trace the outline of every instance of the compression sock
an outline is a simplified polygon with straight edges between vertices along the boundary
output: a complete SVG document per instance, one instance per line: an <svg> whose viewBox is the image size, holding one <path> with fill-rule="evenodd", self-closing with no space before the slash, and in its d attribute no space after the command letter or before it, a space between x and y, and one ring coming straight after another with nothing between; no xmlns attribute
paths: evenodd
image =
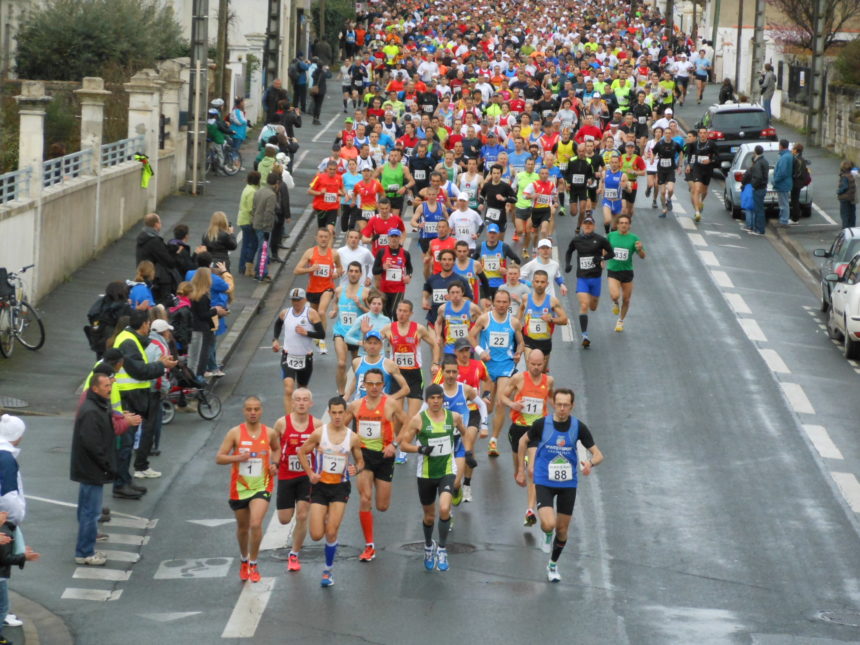
<svg viewBox="0 0 860 645"><path fill-rule="evenodd" d="M427 525L422 522L422 526L425 539L425 546L429 548L431 547L433 542L432 540L433 524Z"/></svg>
<svg viewBox="0 0 860 645"><path fill-rule="evenodd" d="M324 548L326 568L330 570L333 565L334 559L338 544L337 542L332 543L326 542Z"/></svg>
<svg viewBox="0 0 860 645"><path fill-rule="evenodd" d="M348 106L348 100L344 99L343 102L344 111L345 110L347 110Z"/></svg>
<svg viewBox="0 0 860 645"><path fill-rule="evenodd" d="M610 231L611 225L609 224L604 224L604 226L605 234L609 235L608 234Z"/></svg>
<svg viewBox="0 0 860 645"><path fill-rule="evenodd" d="M447 537L449 533L450 527L450 517L444 520L440 517L438 524L439 535L438 538L438 544L440 548L446 548Z"/></svg>
<svg viewBox="0 0 860 645"><path fill-rule="evenodd" d="M471 483L471 477L465 477L464 475L463 484L465 486L469 486Z"/></svg>
<svg viewBox="0 0 860 645"><path fill-rule="evenodd" d="M366 544L371 544L374 542L373 531L373 515L371 511L360 511L359 514L360 520Z"/></svg>
<svg viewBox="0 0 860 645"><path fill-rule="evenodd" d="M554 539L552 547L551 562L557 562L566 544L566 541L560 541L557 536Z"/></svg>
<svg viewBox="0 0 860 645"><path fill-rule="evenodd" d="M583 334L587 332L588 320L588 314L579 314L579 320L581 331Z"/></svg>

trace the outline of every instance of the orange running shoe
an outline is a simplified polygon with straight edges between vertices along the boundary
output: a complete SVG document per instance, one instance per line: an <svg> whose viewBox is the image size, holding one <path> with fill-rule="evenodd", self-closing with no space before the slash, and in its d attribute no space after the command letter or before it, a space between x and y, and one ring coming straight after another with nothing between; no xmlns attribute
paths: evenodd
<svg viewBox="0 0 860 645"><path fill-rule="evenodd" d="M369 562L375 559L376 554L374 546L368 544L363 552L359 557L360 562Z"/></svg>
<svg viewBox="0 0 860 645"><path fill-rule="evenodd" d="M288 560L287 571L301 571L301 565L297 554L290 554Z"/></svg>
<svg viewBox="0 0 860 645"><path fill-rule="evenodd" d="M239 576L241 581L247 581L249 578L249 563L247 560L241 562Z"/></svg>
<svg viewBox="0 0 860 645"><path fill-rule="evenodd" d="M261 579L261 575L258 569L258 564L249 565L249 578L252 583L258 583Z"/></svg>

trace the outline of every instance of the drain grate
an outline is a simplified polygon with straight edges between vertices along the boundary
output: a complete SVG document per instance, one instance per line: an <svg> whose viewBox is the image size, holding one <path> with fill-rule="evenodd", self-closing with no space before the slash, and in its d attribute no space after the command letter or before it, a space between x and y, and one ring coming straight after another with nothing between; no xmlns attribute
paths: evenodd
<svg viewBox="0 0 860 645"><path fill-rule="evenodd" d="M446 547L449 554L456 554L471 553L477 550L477 546L467 543L449 542ZM401 548L407 551L414 552L419 552L423 553L425 547L424 542L405 543Z"/></svg>
<svg viewBox="0 0 860 645"><path fill-rule="evenodd" d="M839 610L835 611L821 611L816 614L816 618L825 622L843 625L853 627L860 627L860 612L849 610Z"/></svg>
<svg viewBox="0 0 860 645"><path fill-rule="evenodd" d="M0 396L0 408L7 408L11 409L24 408L29 407L29 403L23 400L14 397L4 396Z"/></svg>

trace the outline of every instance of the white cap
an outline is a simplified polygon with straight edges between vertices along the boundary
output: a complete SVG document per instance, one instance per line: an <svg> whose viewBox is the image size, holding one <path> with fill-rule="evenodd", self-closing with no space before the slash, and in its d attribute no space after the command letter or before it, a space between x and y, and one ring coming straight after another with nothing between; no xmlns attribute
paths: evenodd
<svg viewBox="0 0 860 645"><path fill-rule="evenodd" d="M24 421L20 418L12 415L4 414L0 419L0 440L4 440L11 443L16 441L21 438L26 428Z"/></svg>
<svg viewBox="0 0 860 645"><path fill-rule="evenodd" d="M152 322L151 326L151 330L157 333L162 333L165 331L171 331L175 328L166 321L161 319L157 319Z"/></svg>
<svg viewBox="0 0 860 645"><path fill-rule="evenodd" d="M460 192L457 197L457 200L469 201L470 197L469 193L465 192Z"/></svg>
<svg viewBox="0 0 860 645"><path fill-rule="evenodd" d="M537 247L537 248L541 248L545 247L550 248L552 247L552 242L551 240L547 238L543 238L538 242Z"/></svg>
<svg viewBox="0 0 860 645"><path fill-rule="evenodd" d="M672 108L667 108L664 110L664 114L673 114L673 112Z"/></svg>

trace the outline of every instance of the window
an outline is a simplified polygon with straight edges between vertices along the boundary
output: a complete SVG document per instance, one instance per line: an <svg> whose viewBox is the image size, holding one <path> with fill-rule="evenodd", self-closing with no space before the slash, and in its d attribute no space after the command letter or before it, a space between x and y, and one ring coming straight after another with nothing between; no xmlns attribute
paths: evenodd
<svg viewBox="0 0 860 645"><path fill-rule="evenodd" d="M860 238L853 238L849 240L844 240L839 251L835 252L834 255L839 262L847 262L857 254L860 250Z"/></svg>
<svg viewBox="0 0 860 645"><path fill-rule="evenodd" d="M713 128L718 130L731 132L745 130L762 130L768 127L768 120L765 110L756 110L754 111L731 111L714 114Z"/></svg>

